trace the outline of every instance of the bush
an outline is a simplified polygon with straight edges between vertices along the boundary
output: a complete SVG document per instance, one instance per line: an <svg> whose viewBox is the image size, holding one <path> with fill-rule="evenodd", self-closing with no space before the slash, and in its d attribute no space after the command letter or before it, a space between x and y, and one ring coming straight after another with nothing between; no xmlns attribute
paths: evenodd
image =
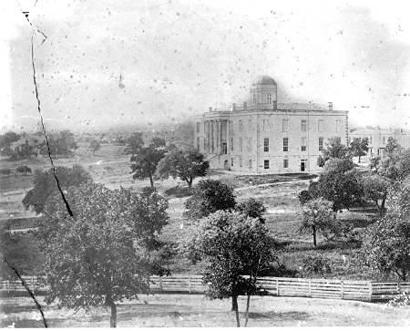
<svg viewBox="0 0 410 331"><path fill-rule="evenodd" d="M386 306L393 307L403 307L410 306L410 294L406 292L403 292L398 294L386 304L388 305Z"/></svg>
<svg viewBox="0 0 410 331"><path fill-rule="evenodd" d="M165 191L164 193L169 196L173 196L178 198L183 197L191 196L193 192L193 189L188 187L182 186L184 187L178 186L174 186L176 187L172 187L166 190Z"/></svg>
<svg viewBox="0 0 410 331"><path fill-rule="evenodd" d="M320 255L317 255L313 256L307 256L307 257L303 259L303 264L302 268L304 276L308 277L315 276L319 276L323 277L327 274L331 274L331 264L330 260Z"/></svg>
<svg viewBox="0 0 410 331"><path fill-rule="evenodd" d="M23 166L18 166L16 169L17 173L26 174L31 174L32 172L31 168L25 165L21 165Z"/></svg>
<svg viewBox="0 0 410 331"><path fill-rule="evenodd" d="M0 169L0 174L3 175L10 175L12 173L11 169L7 168L3 169Z"/></svg>

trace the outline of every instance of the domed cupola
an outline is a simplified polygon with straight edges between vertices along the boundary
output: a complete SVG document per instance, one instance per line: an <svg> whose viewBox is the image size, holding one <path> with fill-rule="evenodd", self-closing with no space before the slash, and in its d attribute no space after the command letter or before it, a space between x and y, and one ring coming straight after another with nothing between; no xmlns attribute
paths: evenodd
<svg viewBox="0 0 410 331"><path fill-rule="evenodd" d="M277 103L277 85L274 79L268 76L264 75L258 77L252 85L250 92L250 103L258 108L263 109L276 109Z"/></svg>

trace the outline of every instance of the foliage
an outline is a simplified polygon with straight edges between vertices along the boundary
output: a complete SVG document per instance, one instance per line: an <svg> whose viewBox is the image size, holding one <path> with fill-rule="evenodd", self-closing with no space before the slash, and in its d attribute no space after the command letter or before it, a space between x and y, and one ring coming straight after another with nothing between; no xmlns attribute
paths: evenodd
<svg viewBox="0 0 410 331"><path fill-rule="evenodd" d="M302 205L303 205L307 202L312 198L308 190L302 190L298 195L299 200L301 204Z"/></svg>
<svg viewBox="0 0 410 331"><path fill-rule="evenodd" d="M101 146L100 141L96 139L92 139L89 144L89 149L94 153L101 148Z"/></svg>
<svg viewBox="0 0 410 331"><path fill-rule="evenodd" d="M124 152L126 154L136 155L141 149L144 146L144 142L142 136L144 135L140 132L136 132L133 134L127 139L126 144L127 144L125 149Z"/></svg>
<svg viewBox="0 0 410 331"><path fill-rule="evenodd" d="M336 211L346 208L350 208L356 203L362 202L363 191L361 185L360 174L353 167L353 162L349 159L332 159L325 165L325 171L320 176L318 182L318 194L325 199L333 202L333 210Z"/></svg>
<svg viewBox="0 0 410 331"><path fill-rule="evenodd" d="M77 144L75 140L74 134L68 130L63 130L59 132L52 134L48 134L48 138L50 151L52 155L68 155L72 154L74 150L78 148ZM45 142L40 146L40 153L44 155L48 155L48 148Z"/></svg>
<svg viewBox="0 0 410 331"><path fill-rule="evenodd" d="M204 161L204 155L199 152L195 150L182 151L182 150L175 149L171 151L159 162L157 171L161 177L166 178L170 176L174 178L178 177L183 180L187 183L188 187L191 187L193 182L194 178L198 177L202 177L206 175L209 165L208 161Z"/></svg>
<svg viewBox="0 0 410 331"><path fill-rule="evenodd" d="M253 198L248 199L236 205L236 210L240 213L248 217L254 218L264 223L265 221L263 214L265 213L266 209L262 202L258 201Z"/></svg>
<svg viewBox="0 0 410 331"><path fill-rule="evenodd" d="M55 195L59 195L57 185L53 174L53 170L51 169L45 171L35 170L33 178L33 189L29 190L25 196L22 202L26 209L32 207L37 214L43 212L44 207L49 197ZM88 183L92 182L91 175L78 165L74 165L72 168L62 167L56 167L56 174L59 180L61 187L65 189L71 186L78 186L83 183Z"/></svg>
<svg viewBox="0 0 410 331"><path fill-rule="evenodd" d="M390 183L387 179L377 174L366 176L362 178L362 185L365 198L374 201L379 211L380 215L384 214L385 208L385 203L387 196Z"/></svg>
<svg viewBox="0 0 410 331"><path fill-rule="evenodd" d="M302 268L304 276L307 277L317 277L315 276L325 277L326 274L330 274L331 272L331 261L327 258L319 254L317 254L313 256L308 256L303 259L303 264Z"/></svg>
<svg viewBox="0 0 410 331"><path fill-rule="evenodd" d="M121 300L135 298L138 293L148 292L149 286L149 276L157 270L158 260L156 255L152 253L159 244L158 235L167 221L167 202L155 193L144 196L127 189L110 190L101 185L90 184L77 187L70 187L67 191L67 199L75 217L70 217L60 197L56 196L47 203L46 210L47 219L40 228L39 237L46 257L45 272L50 289L47 298L48 303L58 300L60 305L70 308L84 308L104 304L111 308L111 326L116 326L116 303Z"/></svg>
<svg viewBox="0 0 410 331"><path fill-rule="evenodd" d="M155 148L159 148L164 147L166 146L166 142L164 138L158 137L153 137L151 141L151 145L155 147Z"/></svg>
<svg viewBox="0 0 410 331"><path fill-rule="evenodd" d="M249 297L256 292L256 278L259 273L270 265L276 258L271 248L271 240L268 234L268 229L258 220L238 213L225 211L219 211L200 221L199 225L193 230L192 247L206 263L203 278L204 283L208 285L207 295L212 299L233 298L233 308L237 314L237 322L239 327L237 299L239 295L248 294L248 310L249 308ZM245 279L244 275L250 276Z"/></svg>
<svg viewBox="0 0 410 331"><path fill-rule="evenodd" d="M350 144L350 150L352 155L355 156L359 157L359 164L361 156L365 156L368 151L369 147L368 148L369 142L369 141L367 137L365 138L354 138L352 142Z"/></svg>
<svg viewBox="0 0 410 331"><path fill-rule="evenodd" d="M11 145L12 143L17 141L20 139L20 135L12 131L9 131L4 134L0 135L0 153L3 155L10 156L11 154Z"/></svg>
<svg viewBox="0 0 410 331"><path fill-rule="evenodd" d="M317 244L317 237L316 239L317 232L320 232L325 238L329 239L331 235L337 235L340 230L340 226L336 219L332 206L332 202L326 200L322 198L311 200L304 204L303 209L303 220L299 230L303 232L308 231L312 233L314 246L318 245Z"/></svg>
<svg viewBox="0 0 410 331"><path fill-rule="evenodd" d="M10 175L12 172L13 171L9 168L2 168L4 169L0 169L0 174L3 175Z"/></svg>
<svg viewBox="0 0 410 331"><path fill-rule="evenodd" d="M387 306L392 307L405 307L410 306L410 293L403 292L398 294L390 300L389 301L387 304Z"/></svg>
<svg viewBox="0 0 410 331"><path fill-rule="evenodd" d="M401 280L406 281L410 267L410 188L403 185L390 190L388 201L388 210L387 214L367 229L362 247L362 259L368 266L385 274L395 273Z"/></svg>
<svg viewBox="0 0 410 331"><path fill-rule="evenodd" d="M400 152L402 148L400 144L397 141L397 140L392 137L388 137L386 146L385 147L385 151L387 152L388 156L399 153Z"/></svg>
<svg viewBox="0 0 410 331"><path fill-rule="evenodd" d="M165 154L165 152L163 149L157 148L153 145L146 147L141 147L137 154L131 156L131 171L134 179L142 179L149 178L151 187L154 187L154 177L158 164Z"/></svg>
<svg viewBox="0 0 410 331"><path fill-rule="evenodd" d="M18 173L29 174L27 173L32 173L32 172L31 168L25 165L21 165L16 168L16 170Z"/></svg>
<svg viewBox="0 0 410 331"><path fill-rule="evenodd" d="M328 141L325 147L321 152L322 155L319 156L318 161L318 165L321 167L325 165L325 164L328 160L333 158L342 159L350 158L350 151L348 147L341 143L341 138L339 137L333 137L328 140Z"/></svg>
<svg viewBox="0 0 410 331"><path fill-rule="evenodd" d="M208 180L200 180L194 189L193 194L185 203L186 211L185 216L192 219L199 219L220 210L230 210L234 208L236 204L233 189L227 185L217 180L206 179Z"/></svg>

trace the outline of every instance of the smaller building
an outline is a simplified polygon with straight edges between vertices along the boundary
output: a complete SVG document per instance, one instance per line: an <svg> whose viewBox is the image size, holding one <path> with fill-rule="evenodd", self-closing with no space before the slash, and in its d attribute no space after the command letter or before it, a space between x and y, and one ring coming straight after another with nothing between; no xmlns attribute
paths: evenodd
<svg viewBox="0 0 410 331"><path fill-rule="evenodd" d="M382 158L385 154L385 148L389 137L393 138L404 148L410 148L410 132L402 129L383 128L377 127L365 127L363 128L352 128L349 133L349 145L353 140L355 138L367 138L369 143L369 150L367 154L368 157L381 156Z"/></svg>

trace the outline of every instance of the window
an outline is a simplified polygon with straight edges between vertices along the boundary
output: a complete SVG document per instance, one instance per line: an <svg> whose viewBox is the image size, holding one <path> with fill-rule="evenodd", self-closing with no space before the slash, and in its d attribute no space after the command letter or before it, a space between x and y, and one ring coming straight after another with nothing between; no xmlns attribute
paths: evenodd
<svg viewBox="0 0 410 331"><path fill-rule="evenodd" d="M200 131L200 122L197 122L196 125L196 132L199 133Z"/></svg>
<svg viewBox="0 0 410 331"><path fill-rule="evenodd" d="M262 122L262 130L268 130L269 126L269 120L267 119L263 119Z"/></svg>
<svg viewBox="0 0 410 331"><path fill-rule="evenodd" d="M232 136L230 139L230 149L233 153L234 149L234 140Z"/></svg>
<svg viewBox="0 0 410 331"><path fill-rule="evenodd" d="M283 151L286 152L288 151L288 144L289 140L286 136L286 138L283 138Z"/></svg>
<svg viewBox="0 0 410 331"><path fill-rule="evenodd" d="M233 168L234 164L234 158L231 158L231 165Z"/></svg>
<svg viewBox="0 0 410 331"><path fill-rule="evenodd" d="M239 166L242 167L243 165L242 161L242 157L240 155L239 160Z"/></svg>
<svg viewBox="0 0 410 331"><path fill-rule="evenodd" d="M248 164L249 169L252 169L252 159L249 159Z"/></svg>
<svg viewBox="0 0 410 331"><path fill-rule="evenodd" d="M301 130L302 132L306 132L307 130L307 121L305 120L301 120Z"/></svg>
<svg viewBox="0 0 410 331"><path fill-rule="evenodd" d="M256 104L256 94L253 94L252 98L253 104Z"/></svg>
<svg viewBox="0 0 410 331"><path fill-rule="evenodd" d="M247 140L247 151L250 152L252 151L252 137L248 137Z"/></svg>
<svg viewBox="0 0 410 331"><path fill-rule="evenodd" d="M243 139L241 136L239 139L239 148L240 152L243 152Z"/></svg>
<svg viewBox="0 0 410 331"><path fill-rule="evenodd" d="M264 138L264 152L269 152L269 138Z"/></svg>
<svg viewBox="0 0 410 331"><path fill-rule="evenodd" d="M322 120L318 120L318 132L323 132L323 125L324 121Z"/></svg>
<svg viewBox="0 0 410 331"><path fill-rule="evenodd" d="M272 103L272 98L271 94L267 94L267 103L270 104Z"/></svg>
<svg viewBox="0 0 410 331"><path fill-rule="evenodd" d="M306 137L302 137L301 140L301 151L306 151Z"/></svg>
<svg viewBox="0 0 410 331"><path fill-rule="evenodd" d="M269 167L269 160L264 160L264 169L269 169L270 165Z"/></svg>
<svg viewBox="0 0 410 331"><path fill-rule="evenodd" d="M323 137L319 137L319 151L322 151L323 149L324 138Z"/></svg>
<svg viewBox="0 0 410 331"><path fill-rule="evenodd" d="M283 168L288 168L289 164L289 163L288 159L283 159Z"/></svg>
<svg viewBox="0 0 410 331"><path fill-rule="evenodd" d="M200 147L200 137L197 137L197 148L199 151Z"/></svg>
<svg viewBox="0 0 410 331"><path fill-rule="evenodd" d="M341 125L342 121L340 120L336 120L336 132L340 132L341 130Z"/></svg>
<svg viewBox="0 0 410 331"><path fill-rule="evenodd" d="M287 119L282 119L282 132L287 132L288 130L289 120Z"/></svg>
<svg viewBox="0 0 410 331"><path fill-rule="evenodd" d="M239 120L239 130L242 131L243 129L243 121L241 120Z"/></svg>

